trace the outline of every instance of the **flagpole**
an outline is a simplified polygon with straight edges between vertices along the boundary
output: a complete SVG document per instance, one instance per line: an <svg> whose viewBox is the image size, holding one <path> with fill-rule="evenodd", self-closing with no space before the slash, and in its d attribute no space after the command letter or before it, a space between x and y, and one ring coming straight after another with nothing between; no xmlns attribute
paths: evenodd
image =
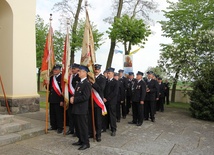
<svg viewBox="0 0 214 155"><path fill-rule="evenodd" d="M4 93L5 104L7 108L8 114L11 115L11 112L9 107L8 102L4 88L3 83L1 78L1 74L0 76L0 82L2 87L3 95Z"/></svg>
<svg viewBox="0 0 214 155"><path fill-rule="evenodd" d="M49 106L48 105L49 91L49 82L48 82L46 92L46 119L45 132L47 135L48 131L48 110ZM47 76L47 80L49 81L49 80L50 76L49 78L50 74L49 73L50 69L50 65L48 64ZM50 19L49 17L50 25L49 30L51 28L52 14L50 14ZM49 63L51 62L49 61L53 61L51 59L51 55L48 62ZM50 45L47 47L50 48ZM50 52L50 49L47 50ZM52 52L51 54L53 54Z"/></svg>

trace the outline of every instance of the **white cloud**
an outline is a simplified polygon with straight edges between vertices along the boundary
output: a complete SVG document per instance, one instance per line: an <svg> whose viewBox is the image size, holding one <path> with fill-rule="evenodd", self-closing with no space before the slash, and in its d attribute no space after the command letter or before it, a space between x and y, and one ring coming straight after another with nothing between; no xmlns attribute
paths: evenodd
<svg viewBox="0 0 214 155"><path fill-rule="evenodd" d="M155 34L150 35L144 49L142 49L133 56L133 60L134 72L140 71L144 71L150 66L156 67L157 63L158 58L159 60L159 55L160 43L166 43L170 42L170 39L167 39L161 36L162 32L161 29L161 25L156 21L164 20L163 13L159 12L161 13L153 14L151 16L155 21L156 22L154 26L151 26L151 28L154 33ZM105 23L103 19L111 15L111 5L112 1L108 0L104 1L98 0L89 0L88 2L90 3L91 7L92 8L88 8L90 19L90 21L94 23L101 32L105 32L109 29L109 24ZM55 3L61 1L59 0L37 0L37 7L36 11L45 21L47 24L49 21L49 14L53 12L52 10L51 10L54 4ZM103 38L107 38L102 46L96 51L97 63L102 64L103 68L102 68L104 71L107 60L108 54L110 47L110 41L107 36L107 33ZM122 68L123 60L123 55L121 54L115 54L113 59L112 66L113 67L117 70L121 68ZM59 27L59 23L58 19L60 18L60 15L54 12L53 15L53 28L56 29ZM159 10L165 10L167 6L166 0L156 0L159 4ZM80 52L75 53L75 62L79 63L80 59ZM123 50L123 46L122 47L121 43L117 49ZM137 47L133 47L133 50L138 48ZM176 1L178 0L173 0Z"/></svg>

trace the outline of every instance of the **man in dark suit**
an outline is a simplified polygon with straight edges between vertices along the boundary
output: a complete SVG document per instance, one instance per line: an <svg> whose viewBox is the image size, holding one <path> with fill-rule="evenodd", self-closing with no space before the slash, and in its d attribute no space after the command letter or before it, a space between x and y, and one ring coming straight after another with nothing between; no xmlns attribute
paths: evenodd
<svg viewBox="0 0 214 155"><path fill-rule="evenodd" d="M116 110L117 98L119 86L118 87L118 82L113 78L114 76L114 68L109 68L108 70L107 77L108 75L108 80L106 84L106 86L104 92L104 98L103 100L106 105L108 118L110 123L112 134L111 132L111 136L115 136L116 134L116 127L117 129L116 122ZM107 128L108 122L109 121L105 121Z"/></svg>
<svg viewBox="0 0 214 155"><path fill-rule="evenodd" d="M165 104L165 99L168 106L169 104L169 96L170 84L167 79L166 81L165 79L165 84L164 82L165 88L165 93L164 102Z"/></svg>
<svg viewBox="0 0 214 155"><path fill-rule="evenodd" d="M133 88L131 100L132 104L133 112L133 120L128 124L136 124L137 126L141 126L143 124L144 112L144 104L146 93L146 85L144 81L142 80L143 74L143 72L138 71L135 83L134 82Z"/></svg>
<svg viewBox="0 0 214 155"><path fill-rule="evenodd" d="M62 94L61 83L61 66L59 65L55 65L53 68L53 76L50 77L49 88L49 99L50 107L49 105L50 123L51 127L47 130L57 130L57 133L62 133L63 129L63 106L64 98Z"/></svg>
<svg viewBox="0 0 214 155"><path fill-rule="evenodd" d="M120 122L121 116L121 105L123 105L125 100L125 93L124 89L123 82L122 80L119 80L119 75L118 73L114 73L114 79L116 79L118 83L119 88L118 90L117 101L116 110L116 114L117 122Z"/></svg>
<svg viewBox="0 0 214 155"><path fill-rule="evenodd" d="M101 73L101 66L100 64L96 64L95 63L94 68L95 81L90 80L90 81L92 84L92 88L94 88L98 93L103 100L104 94L104 90L106 83L106 79ZM97 142L99 142L101 141L101 137L102 121L102 109L98 106L96 102L94 100L94 116L95 122L96 138ZM92 119L92 108L90 103L89 106L89 136L92 137L93 137Z"/></svg>
<svg viewBox="0 0 214 155"><path fill-rule="evenodd" d="M119 75L119 81L123 83L122 87L123 85L123 88L122 88L124 96L125 97L127 89L128 81L128 80L124 75L124 70L121 69L118 71ZM126 108L126 104L125 99L124 97L124 102L122 104L121 102L122 112L123 119L125 119L127 114Z"/></svg>
<svg viewBox="0 0 214 155"><path fill-rule="evenodd" d="M155 110L163 112L164 110L164 104L165 90L165 86L162 82L162 78L160 77L158 78L159 92L159 98L158 96L159 100L157 102L157 109Z"/></svg>
<svg viewBox="0 0 214 155"><path fill-rule="evenodd" d="M148 79L146 85L147 86L146 93L147 91L146 96L144 108L145 112L145 120L148 120L149 118L149 113L150 115L151 121L154 122L155 120L155 115L154 117L155 111L155 105L157 98L157 94L159 94L159 87L157 81L153 79L154 77L154 73L152 71L148 71L147 74Z"/></svg>
<svg viewBox="0 0 214 155"><path fill-rule="evenodd" d="M74 95L74 91L77 84L78 82L79 84L80 79L78 74L79 70L79 64L74 63L74 64L70 66L69 71L70 76L69 79L69 98L70 98ZM66 135L73 134L74 134L74 116L72 114L72 109L73 105L71 104L70 103L67 111L69 125L69 129L66 133Z"/></svg>
<svg viewBox="0 0 214 155"><path fill-rule="evenodd" d="M79 139L79 141L75 143L72 144L75 145L81 145L79 148L79 150L84 150L90 147L88 133L88 108L89 102L91 95L91 84L87 79L87 74L89 71L88 67L80 65L79 68L79 76L81 79L81 80L76 86L74 96L70 98L70 103L73 104L72 110L72 114L74 114L74 122L77 136Z"/></svg>
<svg viewBox="0 0 214 155"><path fill-rule="evenodd" d="M126 100L126 110L128 115L131 107L131 103L132 89L134 84L136 80L135 78L134 80L134 73L133 72L129 72L129 77L127 85Z"/></svg>

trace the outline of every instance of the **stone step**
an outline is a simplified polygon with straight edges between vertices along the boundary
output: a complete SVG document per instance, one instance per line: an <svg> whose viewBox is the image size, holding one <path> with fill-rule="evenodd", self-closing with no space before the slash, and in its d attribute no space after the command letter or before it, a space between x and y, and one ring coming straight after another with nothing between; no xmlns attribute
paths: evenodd
<svg viewBox="0 0 214 155"><path fill-rule="evenodd" d="M44 128L38 127L37 128L27 129L19 132L13 133L8 134L0 136L0 146L1 146L17 142L23 140L34 137L40 135L44 134L45 132L44 133Z"/></svg>
<svg viewBox="0 0 214 155"><path fill-rule="evenodd" d="M31 127L31 123L21 120L15 119L14 117L13 122L7 123L6 124L2 124L0 127L0 136L5 135L9 133L13 133L28 129L32 128Z"/></svg>
<svg viewBox="0 0 214 155"><path fill-rule="evenodd" d="M0 125L1 125L13 122L14 116L15 115L0 115Z"/></svg>

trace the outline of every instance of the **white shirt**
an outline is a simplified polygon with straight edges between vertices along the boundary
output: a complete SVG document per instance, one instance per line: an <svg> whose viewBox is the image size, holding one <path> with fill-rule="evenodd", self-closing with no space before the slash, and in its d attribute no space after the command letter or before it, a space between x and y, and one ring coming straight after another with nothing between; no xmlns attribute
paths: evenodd
<svg viewBox="0 0 214 155"><path fill-rule="evenodd" d="M102 73L99 73L99 74L94 77L96 78Z"/></svg>
<svg viewBox="0 0 214 155"><path fill-rule="evenodd" d="M83 78L81 80L82 83L87 77Z"/></svg>

